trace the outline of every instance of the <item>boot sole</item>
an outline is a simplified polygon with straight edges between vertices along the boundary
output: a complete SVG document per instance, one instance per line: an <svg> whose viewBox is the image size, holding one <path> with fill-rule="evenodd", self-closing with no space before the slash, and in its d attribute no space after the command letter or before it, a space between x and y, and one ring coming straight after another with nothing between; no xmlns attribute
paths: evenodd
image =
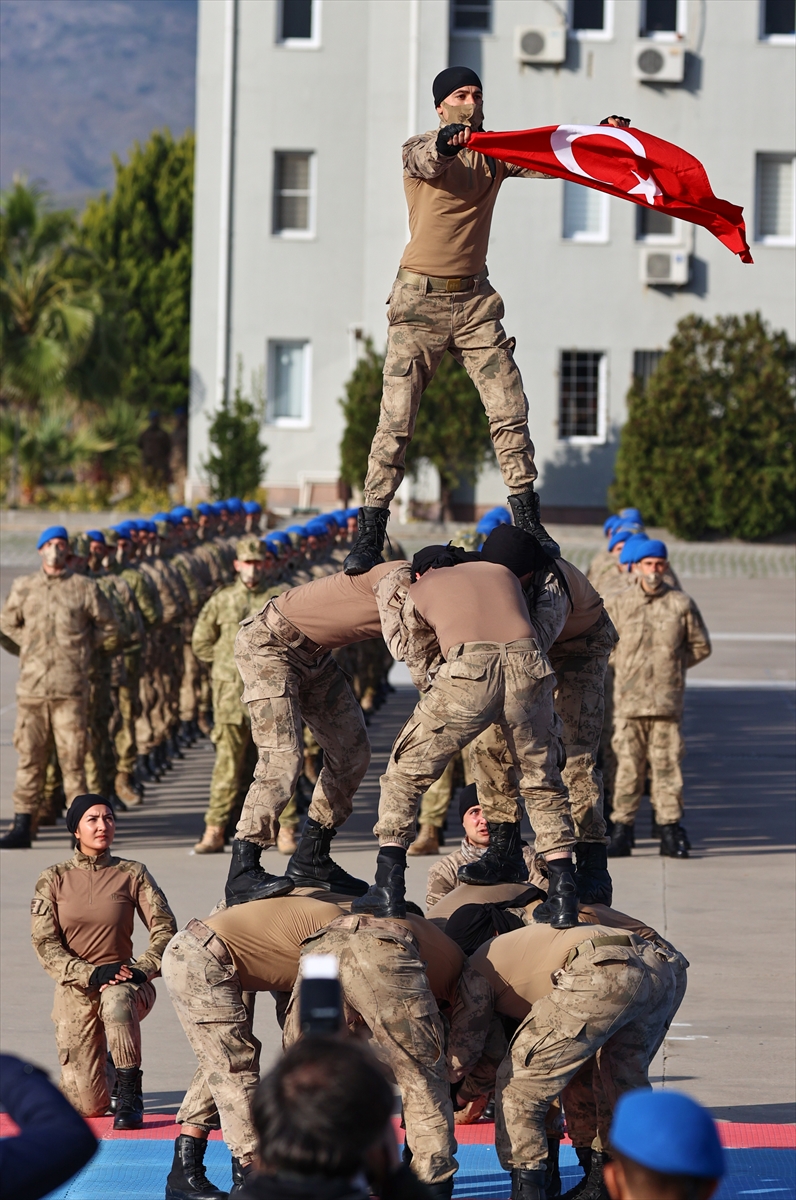
<svg viewBox="0 0 796 1200"><path fill-rule="evenodd" d="M363 896L367 893L369 885L363 881L359 881L352 878L352 882L356 885L356 889L350 884L340 881L333 881L321 879L308 874L293 873L288 870L285 876L293 881L294 886L301 887L311 887L320 888L336 894L357 897Z"/></svg>
<svg viewBox="0 0 796 1200"><path fill-rule="evenodd" d="M225 892L226 904L231 907L258 900L273 898L288 894L294 889L295 885L292 879L284 877L272 884L265 886L255 894L238 895Z"/></svg>

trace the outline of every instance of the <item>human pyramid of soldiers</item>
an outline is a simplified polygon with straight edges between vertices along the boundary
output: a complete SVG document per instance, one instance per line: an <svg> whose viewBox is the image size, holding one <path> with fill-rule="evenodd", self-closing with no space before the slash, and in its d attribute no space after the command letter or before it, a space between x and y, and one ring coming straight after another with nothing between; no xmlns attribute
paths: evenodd
<svg viewBox="0 0 796 1200"><path fill-rule="evenodd" d="M335 1192L302 1179L306 1164L281 1177L255 1127L260 1045L251 1028L254 996L271 992L288 1054L305 1033L299 1000L303 970L320 955L335 959L344 1008L344 1034L369 1040L401 1093L405 1158L378 1194L450 1200L457 1168L455 1129L494 1106L496 1151L515 1200L553 1200L561 1194L559 1148L565 1125L584 1173L567 1198L652 1197L651 1189L617 1191L609 1156L620 1148L611 1118L621 1097L649 1088L648 1069L684 996L688 962L646 921L615 909L608 859L633 853L635 818L648 776L661 855L688 858L680 769L685 671L711 653L705 623L671 570L665 543L646 534L639 512L625 509L606 523L607 545L585 575L565 559L542 523L525 393L485 263L494 198L505 179L540 176L468 150L470 131L483 125L483 91L472 69L450 66L433 81L439 127L404 144L403 164L412 235L390 297L383 399L360 506L261 536L259 507L234 500L175 510L69 538L64 527L49 527L38 540L43 570L15 582L0 618L2 645L19 655L15 818L1 845L23 849L64 802L75 855L41 874L32 903L34 948L56 985L54 1018L64 1093L85 1117L113 1111L117 1130L142 1128L141 1022L156 1001L152 980L160 973L198 1063L181 1107L166 1200L223 1200L203 1166L208 1134L220 1128L232 1159L232 1196L248 1200L314 1195L367 1200L365 1178L341 1179ZM447 349L463 362L482 396L510 507L491 511L463 544L429 545L409 559L384 540L421 397ZM143 864L111 856L116 819L200 732L212 736L217 751L200 854L232 850L224 898L178 931L166 898ZM331 857L333 838L349 817L371 759L365 714L383 698L391 660L404 662L420 695L380 778L375 879L359 881ZM426 913L405 898L405 877L420 818L419 851L435 853L451 792L452 764L462 753L466 785L458 795L463 845L430 870ZM656 1154L639 1145L635 1165L680 1177L665 1196L707 1197L714 1164L658 1138ZM279 842L291 855L282 876L265 871L260 856ZM150 929L149 949L134 959L132 933L136 910ZM313 791L298 837L295 804L302 777ZM611 826L605 825L603 771L610 791ZM531 846L521 836L524 812L534 832Z"/></svg>

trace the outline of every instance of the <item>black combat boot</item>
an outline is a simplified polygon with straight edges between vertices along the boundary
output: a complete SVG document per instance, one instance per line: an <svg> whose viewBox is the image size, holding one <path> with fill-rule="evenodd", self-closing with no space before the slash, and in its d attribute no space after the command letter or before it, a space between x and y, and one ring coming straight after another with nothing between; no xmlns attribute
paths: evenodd
<svg viewBox="0 0 796 1200"><path fill-rule="evenodd" d="M117 1106L112 1128L122 1130L134 1130L143 1128L143 1114L144 1108L142 1092L142 1071L138 1068L116 1068L118 1093Z"/></svg>
<svg viewBox="0 0 796 1200"><path fill-rule="evenodd" d="M192 731L191 722L183 720L180 723L177 734L177 740L178 744L185 748L190 747L193 743L194 739Z"/></svg>
<svg viewBox="0 0 796 1200"><path fill-rule="evenodd" d="M634 841L634 825L619 824L615 822L612 827L611 842L606 852L607 857L631 857Z"/></svg>
<svg viewBox="0 0 796 1200"><path fill-rule="evenodd" d="M217 1188L208 1180L203 1162L208 1140L181 1134L176 1139L174 1145L174 1156L171 1169L166 1181L165 1200L226 1200L228 1193Z"/></svg>
<svg viewBox="0 0 796 1200"><path fill-rule="evenodd" d="M231 1162L232 1168L232 1176L233 1186L229 1194L230 1198L240 1195L245 1189L247 1180L254 1172L254 1164L250 1164L244 1167L236 1157L232 1156Z"/></svg>
<svg viewBox="0 0 796 1200"><path fill-rule="evenodd" d="M333 861L330 855L330 845L337 832L334 828L325 828L309 816L305 823L299 843L286 868L286 874L298 886L321 887L329 891L343 895L362 896L368 891L367 883L354 877Z"/></svg>
<svg viewBox="0 0 796 1200"><path fill-rule="evenodd" d="M7 849L30 848L32 841L32 816L28 813L16 813L12 824L4 835L0 839L0 849Z"/></svg>
<svg viewBox="0 0 796 1200"><path fill-rule="evenodd" d="M134 777L141 783L154 782L156 778L150 767L148 755L142 754L137 756L134 769Z"/></svg>
<svg viewBox="0 0 796 1200"><path fill-rule="evenodd" d="M146 755L148 769L153 781L160 781L163 773L163 769L160 763L159 748L155 747Z"/></svg>
<svg viewBox="0 0 796 1200"><path fill-rule="evenodd" d="M558 1137L547 1137L548 1153L545 1171L545 1190L546 1200L557 1200L561 1195L561 1181L559 1161L560 1141Z"/></svg>
<svg viewBox="0 0 796 1200"><path fill-rule="evenodd" d="M546 1200L545 1183L545 1169L534 1169L516 1168L511 1171L511 1200Z"/></svg>
<svg viewBox="0 0 796 1200"><path fill-rule="evenodd" d="M450 1177L449 1179L438 1182L424 1184L424 1195L428 1197L428 1200L452 1200L454 1184L454 1178Z"/></svg>
<svg viewBox="0 0 796 1200"><path fill-rule="evenodd" d="M560 547L552 538L541 523L540 516L540 499L531 487L527 492L510 495L508 501L512 511L515 525L529 533L535 538L543 550L551 557L556 559L560 557Z"/></svg>
<svg viewBox="0 0 796 1200"><path fill-rule="evenodd" d="M172 733L167 740L166 747L166 751L169 759L174 759L183 760L185 756L182 752L177 734Z"/></svg>
<svg viewBox="0 0 796 1200"><path fill-rule="evenodd" d="M489 845L485 852L479 859L463 864L457 872L459 880L467 884L485 886L497 885L503 883L520 883L528 880L528 869L524 859L520 830L520 821L514 822L487 822L490 838Z"/></svg>
<svg viewBox="0 0 796 1200"><path fill-rule="evenodd" d="M406 849L389 846L380 848L377 858L377 865L375 883L369 887L365 894L353 900L351 910L355 913L369 913L378 917L404 918L406 914L405 889Z"/></svg>
<svg viewBox="0 0 796 1200"><path fill-rule="evenodd" d="M560 858L546 861L549 879L548 898L534 910L533 916L535 921L550 924L553 928L562 929L573 927L578 924L578 899L576 883L572 868L572 860L568 858Z"/></svg>
<svg viewBox="0 0 796 1200"><path fill-rule="evenodd" d="M609 1200L609 1196L603 1180L603 1163L607 1160L607 1155L587 1147L583 1148L577 1147L576 1152L580 1164L584 1171L584 1176L575 1186L564 1194L561 1200Z"/></svg>
<svg viewBox="0 0 796 1200"><path fill-rule="evenodd" d="M344 572L348 575L357 575L365 573L383 561L382 552L387 522L389 518L389 508L360 507L357 514L358 534L344 562Z"/></svg>
<svg viewBox="0 0 796 1200"><path fill-rule="evenodd" d="M225 890L227 905L232 906L251 901L286 895L294 889L293 879L271 875L260 866L262 848L254 843L240 839L236 839L231 842L232 858Z"/></svg>
<svg viewBox="0 0 796 1200"><path fill-rule="evenodd" d="M659 825L660 835L660 855L668 857L683 859L688 858L691 847L685 828L678 822Z"/></svg>
<svg viewBox="0 0 796 1200"><path fill-rule="evenodd" d="M603 843L585 842L577 844L575 849L577 866L575 878L580 902L586 904L598 903L610 906L612 902L612 882L607 867L607 848Z"/></svg>

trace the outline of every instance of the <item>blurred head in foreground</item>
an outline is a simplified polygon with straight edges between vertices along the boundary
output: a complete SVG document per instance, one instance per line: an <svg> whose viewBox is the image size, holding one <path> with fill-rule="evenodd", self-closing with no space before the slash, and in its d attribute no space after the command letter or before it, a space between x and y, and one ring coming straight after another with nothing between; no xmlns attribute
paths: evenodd
<svg viewBox="0 0 796 1200"><path fill-rule="evenodd" d="M604 1163L604 1178L611 1200L708 1200L716 1190L725 1171L724 1158L716 1127L709 1113L690 1097L677 1092L640 1090L625 1094L618 1102L610 1132L611 1161Z"/></svg>

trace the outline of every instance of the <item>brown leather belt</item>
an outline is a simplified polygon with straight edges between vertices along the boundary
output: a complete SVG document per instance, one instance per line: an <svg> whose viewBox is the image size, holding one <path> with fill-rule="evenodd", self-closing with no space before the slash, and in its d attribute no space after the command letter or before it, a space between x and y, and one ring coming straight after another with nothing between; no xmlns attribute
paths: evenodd
<svg viewBox="0 0 796 1200"><path fill-rule="evenodd" d="M316 643L299 630L296 626L281 614L273 601L269 601L264 613L264 619L267 627L291 649L298 649L313 655L324 653L326 648Z"/></svg>
<svg viewBox="0 0 796 1200"><path fill-rule="evenodd" d="M190 919L185 928L185 932L189 933L223 966L234 965L230 952L223 940L209 927L197 919Z"/></svg>
<svg viewBox="0 0 796 1200"><path fill-rule="evenodd" d="M473 276L448 278L420 275L400 268L397 274L398 281L418 286L427 284L429 291L438 291L450 293L464 291L471 291L488 277L488 270L485 266L479 273Z"/></svg>

